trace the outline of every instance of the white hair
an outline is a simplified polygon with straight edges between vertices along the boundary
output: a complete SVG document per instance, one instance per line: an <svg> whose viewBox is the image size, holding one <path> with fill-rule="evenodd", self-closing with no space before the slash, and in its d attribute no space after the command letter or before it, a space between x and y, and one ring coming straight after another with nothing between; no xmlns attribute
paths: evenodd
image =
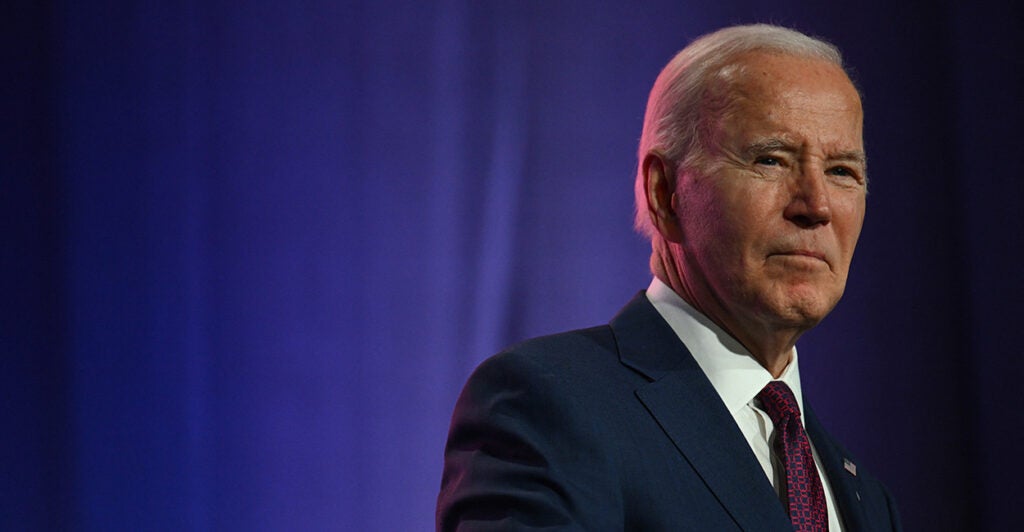
<svg viewBox="0 0 1024 532"><path fill-rule="evenodd" d="M721 78L723 73L745 53L756 51L827 61L843 69L841 53L834 45L791 29L767 24L755 24L725 28L698 38L682 50L666 65L657 78L649 96L638 153L638 166L635 184L636 229L650 239L655 238L658 234L649 217L642 165L647 154L655 150L679 168L695 168L706 147L702 133L708 128L703 122L710 89Z"/></svg>

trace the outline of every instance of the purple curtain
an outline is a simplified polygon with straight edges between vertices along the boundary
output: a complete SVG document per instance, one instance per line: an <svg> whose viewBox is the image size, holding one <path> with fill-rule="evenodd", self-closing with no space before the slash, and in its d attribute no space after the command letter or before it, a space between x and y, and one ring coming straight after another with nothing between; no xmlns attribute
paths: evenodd
<svg viewBox="0 0 1024 532"><path fill-rule="evenodd" d="M5 11L1 204L4 215L2 349L0 529L430 530L448 418L460 386L475 364L507 344L531 336L605 322L649 279L646 244L631 229L635 152L647 93L661 66L692 38L726 24L761 20L789 25L839 44L864 94L871 184L868 215L847 293L836 312L800 343L806 392L826 424L896 494L909 530L1006 530L1016 527L1024 417L1017 385L1024 379L1024 357L1017 354L1024 247L1019 166L1024 85L1020 8L1014 2L830 3L790 0L771 5L739 0L706 5L661 1L630 8L620 2L229 2L19 2Z"/></svg>

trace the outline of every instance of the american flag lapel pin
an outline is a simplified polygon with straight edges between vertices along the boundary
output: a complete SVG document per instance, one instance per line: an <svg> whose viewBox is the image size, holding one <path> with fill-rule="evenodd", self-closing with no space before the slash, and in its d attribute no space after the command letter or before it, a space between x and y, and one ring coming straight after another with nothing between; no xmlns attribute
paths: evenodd
<svg viewBox="0 0 1024 532"><path fill-rule="evenodd" d="M844 467L848 472L854 476L858 475L857 474L857 469L856 464L848 459L844 458L843 461Z"/></svg>

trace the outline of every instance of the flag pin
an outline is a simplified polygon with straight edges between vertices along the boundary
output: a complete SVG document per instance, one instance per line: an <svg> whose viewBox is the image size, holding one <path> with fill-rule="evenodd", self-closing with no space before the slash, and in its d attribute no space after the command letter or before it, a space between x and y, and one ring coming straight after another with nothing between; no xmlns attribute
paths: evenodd
<svg viewBox="0 0 1024 532"><path fill-rule="evenodd" d="M848 459L844 458L843 463L844 461L844 468L851 474L855 476L857 475L857 469L856 465Z"/></svg>

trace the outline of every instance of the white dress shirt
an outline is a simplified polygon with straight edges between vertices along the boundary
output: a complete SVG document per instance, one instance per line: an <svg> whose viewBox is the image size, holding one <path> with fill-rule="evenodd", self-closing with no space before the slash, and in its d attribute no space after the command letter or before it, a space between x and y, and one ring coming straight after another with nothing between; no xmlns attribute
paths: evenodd
<svg viewBox="0 0 1024 532"><path fill-rule="evenodd" d="M707 317L697 311L658 278L654 278L646 293L649 300L679 337L710 381L740 429L777 493L783 486L779 475L784 473L779 460L770 443L774 426L768 414L759 407L756 396L774 377L755 360L746 348ZM830 484L823 471L820 459L811 441L816 466L823 485L828 512L830 531L843 531ZM793 392L801 412L801 424L803 424L803 405L797 354L794 347L792 359L778 380L785 382Z"/></svg>

